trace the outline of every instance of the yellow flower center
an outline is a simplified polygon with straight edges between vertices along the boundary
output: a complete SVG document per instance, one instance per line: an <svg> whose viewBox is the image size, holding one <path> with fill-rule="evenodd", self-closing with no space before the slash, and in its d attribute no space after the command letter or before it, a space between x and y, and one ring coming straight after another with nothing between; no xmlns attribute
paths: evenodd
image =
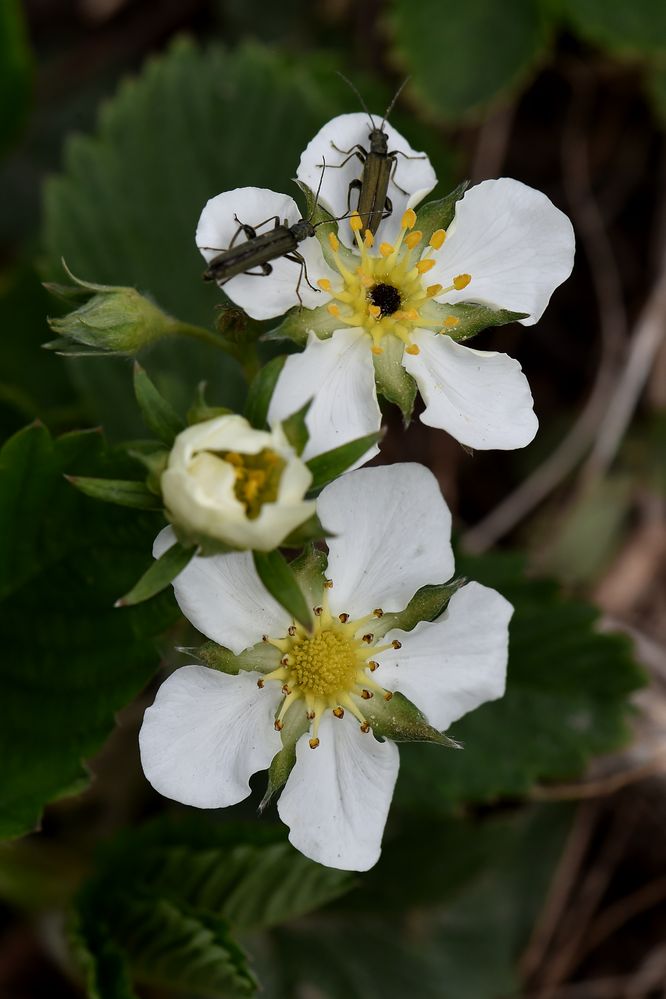
<svg viewBox="0 0 666 999"><path fill-rule="evenodd" d="M289 627L287 635L281 638L272 638L265 636L264 640L278 649L282 655L280 667L258 681L260 688L268 681L280 682L284 696L274 724L278 731L282 729L284 716L295 702L300 701L311 724L310 746L314 749L319 745L318 730L321 717L329 709L337 719L343 718L346 710L359 720L362 732L369 732L370 726L359 704L377 694L388 700L394 695L377 684L371 675L379 666L371 657L391 647L400 648L399 641L376 646L374 636L369 629L369 622L382 616L382 609L377 609L363 618L352 620L346 612L336 616L331 614L325 590L323 605L314 609L314 622L311 632L295 622ZM327 589L333 585L328 580Z"/></svg>
<svg viewBox="0 0 666 999"><path fill-rule="evenodd" d="M431 253L440 249L447 235L442 228L432 234L424 253L422 232L414 230L417 214L409 208L402 217L400 234L395 244L380 243L377 252L371 253L375 245L374 235L368 230L361 236L364 226L358 212L352 215L350 222L360 254L360 266L350 265L350 254L343 256L337 236L330 232L329 239L335 265L343 281L342 287L336 290L328 279L318 280L319 287L330 294L334 300L327 306L329 312L346 325L366 330L372 340L372 352L378 355L383 352L382 339L390 334L404 342L406 353L419 354L419 347L410 340L414 330L443 324L440 317L427 308L434 297L466 287L472 281L469 274L458 274L448 288L438 284L426 285L425 276L436 263ZM449 332L459 321L451 315L444 322L443 331Z"/></svg>
<svg viewBox="0 0 666 999"><path fill-rule="evenodd" d="M220 453L219 457L234 467L236 478L234 489L235 496L245 507L248 519L255 519L259 516L263 504L277 500L281 476L286 463L282 457L270 449L266 448L255 454L242 454L234 451Z"/></svg>

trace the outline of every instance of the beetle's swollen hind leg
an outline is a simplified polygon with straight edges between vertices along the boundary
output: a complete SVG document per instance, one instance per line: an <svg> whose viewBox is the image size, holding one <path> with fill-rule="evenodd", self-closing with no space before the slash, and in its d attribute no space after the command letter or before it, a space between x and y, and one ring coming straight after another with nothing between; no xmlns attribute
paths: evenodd
<svg viewBox="0 0 666 999"><path fill-rule="evenodd" d="M362 184L361 180L357 179L350 182L348 189L347 206L347 214L351 213L351 196L352 190L356 190L360 192L362 188Z"/></svg>
<svg viewBox="0 0 666 999"><path fill-rule="evenodd" d="M260 269L259 271L255 271L249 270L241 272L246 276L267 276L271 274L273 270L272 264L265 262L257 265Z"/></svg>
<svg viewBox="0 0 666 999"><path fill-rule="evenodd" d="M241 232L243 232L248 241L257 237L255 227L249 225L241 222L234 212L234 219L237 223L238 227L228 247L228 250L232 248Z"/></svg>

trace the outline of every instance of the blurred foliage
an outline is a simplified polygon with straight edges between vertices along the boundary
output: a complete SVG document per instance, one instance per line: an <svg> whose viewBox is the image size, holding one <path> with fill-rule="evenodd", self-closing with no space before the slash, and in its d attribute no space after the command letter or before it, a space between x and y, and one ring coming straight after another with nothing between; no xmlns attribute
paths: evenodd
<svg viewBox="0 0 666 999"><path fill-rule="evenodd" d="M82 496L63 479L63 473L105 470L113 464L104 454L103 438L95 431L67 435L55 441L41 425L33 424L9 440L0 453L0 618L3 641L3 691L0 728L0 746L3 764L0 780L0 836L15 836L34 828L47 801L84 788L89 778L81 763L99 749L114 726L114 714L141 690L157 665L153 639L176 619L175 601L168 593L138 608L114 610L113 603L141 571L160 522L154 517L97 503Z"/></svg>
<svg viewBox="0 0 666 999"><path fill-rule="evenodd" d="M464 745L463 751L443 754L437 748L425 745L403 747L396 799L405 809L446 809L458 801L479 802L526 793L535 782L577 775L591 756L615 749L628 737L628 695L644 683L643 675L634 662L630 641L624 636L597 633L598 610L563 596L555 582L525 577L522 558L508 554L493 554L478 558L459 558L456 571L500 591L516 608L510 627L509 667L506 694L502 699L484 705L452 726L449 734Z"/></svg>
<svg viewBox="0 0 666 999"><path fill-rule="evenodd" d="M33 66L20 0L4 0L0 7L0 157L18 136L25 123L31 102Z"/></svg>

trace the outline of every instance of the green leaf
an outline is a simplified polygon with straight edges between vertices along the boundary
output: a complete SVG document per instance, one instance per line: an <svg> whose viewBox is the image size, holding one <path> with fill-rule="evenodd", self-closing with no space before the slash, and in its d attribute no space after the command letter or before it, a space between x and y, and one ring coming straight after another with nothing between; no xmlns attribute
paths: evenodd
<svg viewBox="0 0 666 999"><path fill-rule="evenodd" d="M115 607L122 607L133 606L147 600L164 590L187 565L194 556L197 550L195 545L187 547L177 541L158 558L154 561L131 589L115 602Z"/></svg>
<svg viewBox="0 0 666 999"><path fill-rule="evenodd" d="M174 439L184 428L184 423L167 400L160 394L141 365L135 362L134 367L134 391L146 425L159 439L169 446L173 443Z"/></svg>
<svg viewBox="0 0 666 999"><path fill-rule="evenodd" d="M661 0L641 0L635 3L613 3L606 0L557 0L562 15L572 28L585 39L619 56L649 58L666 56L666 10Z"/></svg>
<svg viewBox="0 0 666 999"><path fill-rule="evenodd" d="M433 621L445 610L452 595L465 584L466 580L461 577L449 583L436 585L430 584L421 587L412 598L404 610L397 612L387 612L373 624L373 631L376 637L381 637L396 628L405 631L411 631L420 621Z"/></svg>
<svg viewBox="0 0 666 999"><path fill-rule="evenodd" d="M182 37L164 54L150 60L140 76L126 80L102 109L94 136L72 136L65 145L63 173L47 181L44 197L44 241L51 277L57 277L63 255L74 272L106 284L130 286L150 295L168 314L198 326L211 327L216 306L226 302L220 289L201 280L205 264L193 241L198 219L207 199L245 184L297 193L291 179L300 154L317 130L339 111L341 86L328 61L295 59L252 44L230 52L220 46L203 49ZM150 348L150 371L158 385L166 390L180 412L186 411L197 383L208 379L212 398L238 412L243 407L244 387L238 364L214 347L175 338ZM67 361L96 418L119 438L139 435L140 424L123 361L110 357L106 365Z"/></svg>
<svg viewBox="0 0 666 999"><path fill-rule="evenodd" d="M390 402L396 404L400 407L405 423L409 422L413 409L417 391L416 383L402 365L404 345L398 338L389 334L382 339L382 353L378 355L373 355L373 361L377 390Z"/></svg>
<svg viewBox="0 0 666 999"><path fill-rule="evenodd" d="M89 777L81 762L96 753L115 726L115 714L143 688L158 663L153 640L177 618L177 608L170 592L138 608L113 610L113 600L138 573L160 525L155 515L96 503L71 487L62 476L74 471L100 475L123 471L106 452L98 432L76 433L53 440L44 427L34 424L8 440L0 452L0 624L3 637L3 686L0 711L0 837L17 836L35 827L45 803L85 788Z"/></svg>
<svg viewBox="0 0 666 999"><path fill-rule="evenodd" d="M423 234L422 241L424 246L428 243L433 233L440 228L447 230L454 218L456 205L470 185L470 181L465 180L445 197L428 202L418 208L415 228Z"/></svg>
<svg viewBox="0 0 666 999"><path fill-rule="evenodd" d="M382 433L377 432L354 440L318 455L306 462L313 476L312 482L309 488L309 492L314 493L318 492L328 483L339 476L365 455L367 451L381 439Z"/></svg>
<svg viewBox="0 0 666 999"><path fill-rule="evenodd" d="M73 939L78 953L86 958L89 988L100 999L128 997L128 969L137 980L173 987L208 996L243 996L253 994L257 986L244 954L234 941L233 932L275 925L302 915L340 896L354 884L348 873L321 867L301 855L287 843L284 829L268 825L221 825L201 815L184 822L158 821L137 830L129 830L100 853L95 872L77 896Z"/></svg>
<svg viewBox="0 0 666 999"><path fill-rule="evenodd" d="M287 439L298 455L300 456L305 448L309 439L309 432L306 423L306 418L313 401L311 398L298 410L282 421L282 427Z"/></svg>
<svg viewBox="0 0 666 999"><path fill-rule="evenodd" d="M393 36L393 57L411 77L409 88L415 104L430 115L446 121L455 121L479 113L486 105L522 85L544 57L550 32L543 5L532 0L505 0L500 4L490 4L485 0L469 0L465 4L448 4L443 17L439 0L425 0L415 5L408 0L392 0L390 19Z"/></svg>
<svg viewBox="0 0 666 999"><path fill-rule="evenodd" d="M310 609L307 604L293 571L289 564L278 550L267 553L254 551L253 555L255 568L262 582L270 594L298 621L306 628L310 628L312 622Z"/></svg>
<svg viewBox="0 0 666 999"><path fill-rule="evenodd" d="M0 104L0 155L2 155L17 137L26 119L31 99L33 68L24 16L19 0L4 0L0 7L0 93L2 97Z"/></svg>
<svg viewBox="0 0 666 999"><path fill-rule="evenodd" d="M267 425L267 417L272 397L277 381L286 361L286 355L281 355L273 359L263 366L250 385L245 410L245 415L249 422L257 429L264 429Z"/></svg>
<svg viewBox="0 0 666 999"><path fill-rule="evenodd" d="M79 476L66 476L67 480L83 493L93 498L123 506L146 510L162 510L162 505L159 499L143 482L105 479Z"/></svg>
<svg viewBox="0 0 666 999"><path fill-rule="evenodd" d="M489 801L501 796L517 796L528 793L536 782L565 779L578 775L592 756L616 749L628 738L629 695L644 683L643 674L633 660L629 640L623 636L597 632L598 611L585 604L563 597L553 582L524 577L521 558L514 555L493 555L478 559L467 557L458 560L458 567L470 578L498 589L516 608L511 624L507 691L502 699L484 705L454 724L449 734L465 745L463 751L440 758L431 747L408 746L401 754L401 770L397 788L397 801L409 808L447 809L459 801Z"/></svg>

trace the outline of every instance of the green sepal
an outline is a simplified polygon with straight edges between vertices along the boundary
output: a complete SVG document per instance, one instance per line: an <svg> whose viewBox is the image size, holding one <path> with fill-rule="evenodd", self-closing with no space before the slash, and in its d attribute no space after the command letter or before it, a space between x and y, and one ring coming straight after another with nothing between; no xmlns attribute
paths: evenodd
<svg viewBox="0 0 666 999"><path fill-rule="evenodd" d="M318 455L305 463L312 473L313 479L308 491L308 495L313 495L317 493L327 484L342 474L356 462L375 444L384 436L382 430L353 440L345 444Z"/></svg>
<svg viewBox="0 0 666 999"><path fill-rule="evenodd" d="M237 675L241 670L268 673L280 667L281 652L274 646L266 642L260 642L238 654L212 641L208 641L197 648L178 648L179 652L191 655L207 667L232 675Z"/></svg>
<svg viewBox="0 0 666 999"><path fill-rule="evenodd" d="M281 547L288 548L299 548L310 542L332 536L331 532L327 530L320 520L316 513L309 518L291 532L281 543Z"/></svg>
<svg viewBox="0 0 666 999"><path fill-rule="evenodd" d="M363 713L372 727L375 736L397 742L430 742L450 748L462 749L460 744L431 726L416 706L400 693L395 692L389 700L376 693L370 700L363 702Z"/></svg>
<svg viewBox="0 0 666 999"><path fill-rule="evenodd" d="M124 480L116 480L66 475L66 479L79 490L92 498L119 505L144 510L162 510L162 505L158 498L143 482Z"/></svg>
<svg viewBox="0 0 666 999"><path fill-rule="evenodd" d="M146 487L157 495L161 497L161 476L167 466L170 451L154 441L131 441L123 446L129 456L140 463L147 471Z"/></svg>
<svg viewBox="0 0 666 999"><path fill-rule="evenodd" d="M288 339L300 346L304 346L307 342L309 333L315 333L319 339L328 339L340 326L340 319L333 316L328 310L325 304L312 309L295 307L288 312L280 324L261 336L262 341L276 341Z"/></svg>
<svg viewBox="0 0 666 999"><path fill-rule="evenodd" d="M68 337L58 337L53 340L47 342L41 345L42 349L53 351L57 356L82 358L80 357L97 357L108 356L109 351L104 349L97 349L78 343L73 343Z"/></svg>
<svg viewBox="0 0 666 999"><path fill-rule="evenodd" d="M195 554L196 546L186 548L177 541L152 564L130 591L116 601L114 606L119 607L132 606L149 599L167 587L172 581L187 565Z"/></svg>
<svg viewBox="0 0 666 999"><path fill-rule="evenodd" d="M412 414L417 392L416 382L402 365L404 346L403 342L393 335L387 335L382 340L382 354L373 355L373 360L376 384L380 394L390 402L398 405L401 410L405 424L409 423Z"/></svg>
<svg viewBox="0 0 666 999"><path fill-rule="evenodd" d="M446 335L459 342L469 339L487 328L499 326L526 318L528 314L471 303L447 304L431 301L421 310L425 325L435 328L443 327L447 318L452 317L458 320L457 325L440 330L440 335Z"/></svg>
<svg viewBox="0 0 666 999"><path fill-rule="evenodd" d="M197 386L192 404L188 410L186 416L188 426L226 415L231 415L234 411L226 407L209 405L205 398L205 392L207 384L205 381L201 381Z"/></svg>
<svg viewBox="0 0 666 999"><path fill-rule="evenodd" d="M385 613L373 626L373 632L376 637L381 637L393 629L399 629L403 631L411 631L420 621L434 621L446 608L450 599L466 582L466 578L459 578L449 583L434 585L426 585L420 588L402 611Z"/></svg>
<svg viewBox="0 0 666 999"><path fill-rule="evenodd" d="M326 571L328 563L327 553L308 543L301 553L290 565L309 606L313 607L321 605L326 579Z"/></svg>
<svg viewBox="0 0 666 999"><path fill-rule="evenodd" d="M136 398L147 426L158 438L169 446L173 444L174 439L184 428L184 423L167 400L161 395L141 365L135 361L134 368L134 387Z"/></svg>
<svg viewBox="0 0 666 999"><path fill-rule="evenodd" d="M278 379L287 359L287 355L280 355L267 363L257 374L250 385L244 412L246 419L257 429L264 429L267 424L267 417L273 393Z"/></svg>
<svg viewBox="0 0 666 999"><path fill-rule="evenodd" d="M296 701L287 712L283 720L283 727L280 733L282 742L282 748L274 757L268 770L268 782L266 790L259 807L259 813L263 812L273 797L285 784L296 761L296 744L301 736L307 731L310 724L302 701Z"/></svg>
<svg viewBox="0 0 666 999"><path fill-rule="evenodd" d="M266 589L289 614L306 628L310 630L312 624L311 613L297 580L289 564L284 557L277 549L268 553L253 551L254 565L258 575Z"/></svg>
<svg viewBox="0 0 666 999"><path fill-rule="evenodd" d="M309 439L309 431L307 427L306 420L307 415L312 405L313 399L311 398L298 410L282 421L282 428L288 441L299 456L303 453Z"/></svg>
<svg viewBox="0 0 666 999"><path fill-rule="evenodd" d="M470 185L470 180L465 180L446 196L440 199L430 201L417 210L415 229L422 233L422 245L427 245L433 233L439 228L447 230L454 218L456 205Z"/></svg>

